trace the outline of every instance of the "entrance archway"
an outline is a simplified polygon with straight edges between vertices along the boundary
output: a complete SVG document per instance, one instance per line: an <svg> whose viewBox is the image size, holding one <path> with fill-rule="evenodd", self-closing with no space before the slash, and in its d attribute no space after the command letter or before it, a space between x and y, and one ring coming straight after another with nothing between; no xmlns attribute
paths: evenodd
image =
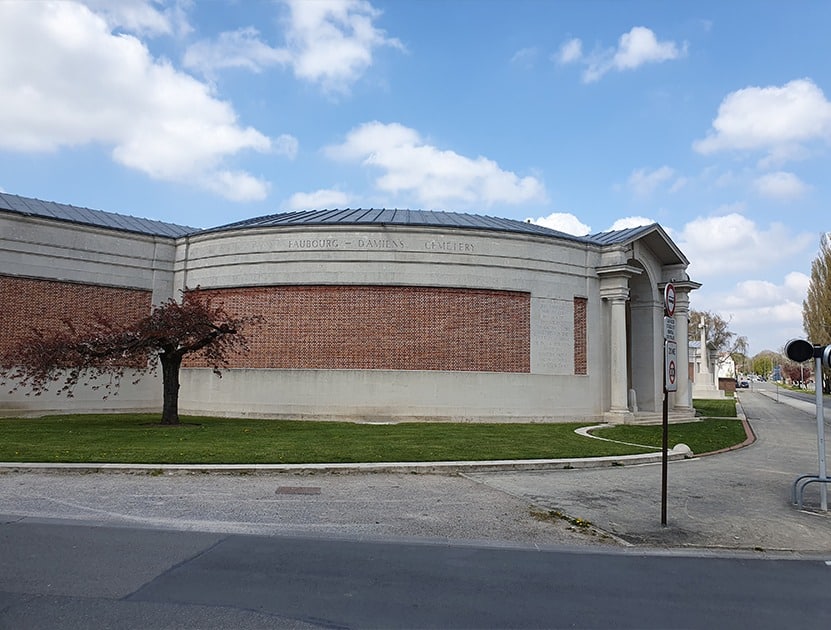
<svg viewBox="0 0 831 630"><path fill-rule="evenodd" d="M662 398L662 364L661 359L662 319L661 302L656 283L646 268L636 260L629 260L628 265L641 269L642 273L632 276L629 281L628 324L627 346L629 387L635 391L638 411L644 413L654 413L661 410Z"/></svg>

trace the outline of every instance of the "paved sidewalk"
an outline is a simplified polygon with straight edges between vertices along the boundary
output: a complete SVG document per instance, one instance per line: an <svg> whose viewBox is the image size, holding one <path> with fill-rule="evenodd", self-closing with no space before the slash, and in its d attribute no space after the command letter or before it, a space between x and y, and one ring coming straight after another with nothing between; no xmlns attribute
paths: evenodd
<svg viewBox="0 0 831 630"><path fill-rule="evenodd" d="M742 392L739 400L758 439L754 444L739 450L670 464L668 476L668 525L661 527L661 466L657 465L628 467L613 471L586 470L551 473L494 473L469 475L473 479L544 507L583 519L633 545L800 552L831 554L831 512L819 512L819 491L814 483L805 493L805 509L801 511L791 504L791 486L798 475L809 473L816 474L818 465L815 408L804 403L785 404L774 400L760 392Z"/></svg>

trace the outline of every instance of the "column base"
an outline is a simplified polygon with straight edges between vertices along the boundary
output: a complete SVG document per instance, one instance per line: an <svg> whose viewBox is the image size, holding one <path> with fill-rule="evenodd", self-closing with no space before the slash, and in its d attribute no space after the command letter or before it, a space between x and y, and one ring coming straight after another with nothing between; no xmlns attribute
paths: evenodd
<svg viewBox="0 0 831 630"><path fill-rule="evenodd" d="M616 410L615 409L603 413L604 421L610 424L630 424L634 419L634 413L626 409Z"/></svg>

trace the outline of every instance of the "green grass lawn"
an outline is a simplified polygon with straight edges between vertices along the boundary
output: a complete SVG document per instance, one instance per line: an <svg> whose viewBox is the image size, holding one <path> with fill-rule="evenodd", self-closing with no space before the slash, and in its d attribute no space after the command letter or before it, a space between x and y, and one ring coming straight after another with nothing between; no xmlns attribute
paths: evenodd
<svg viewBox="0 0 831 630"><path fill-rule="evenodd" d="M574 433L577 423L500 424L474 423L421 423L375 424L196 417L182 417L184 425L169 427L158 425L158 415L113 414L53 416L29 419L14 418L0 419L0 462L25 462L142 463L149 464L181 463L206 464L231 463L317 463L475 460L592 457L642 453L653 450L587 438ZM697 452L695 435L713 433L710 441L722 447L741 442L745 437L704 423L691 423L687 428L682 440ZM653 432L661 427L616 427L605 431L628 430L625 441L654 446Z"/></svg>
<svg viewBox="0 0 831 630"><path fill-rule="evenodd" d="M345 423L197 417L183 418L183 426L167 427L153 424L159 417L148 414L55 416L35 419L0 419L0 461L23 462L204 463L317 463L515 459L577 457L629 454L646 450L586 438L573 433L578 424L403 423L384 425Z"/></svg>
<svg viewBox="0 0 831 630"><path fill-rule="evenodd" d="M680 443L687 444L695 454L702 454L726 448L743 442L746 436L742 422L737 417L735 398L713 400L705 399L694 399L693 405L697 412L706 418L700 422L671 424L668 427L668 444L670 449ZM594 431L593 434L605 438L648 445L661 449L663 430L661 426L642 426L620 425Z"/></svg>
<svg viewBox="0 0 831 630"><path fill-rule="evenodd" d="M702 454L726 448L743 442L746 437L741 421L737 419L710 418L699 422L689 423L670 424L668 428L668 445L670 449L680 443L688 445L695 454ZM606 438L661 448L663 431L661 426L642 426L621 425L592 431L594 435Z"/></svg>
<svg viewBox="0 0 831 630"><path fill-rule="evenodd" d="M731 398L721 399L693 399L693 405L696 410L701 416L713 418L714 417L733 418L737 417L736 404L735 398Z"/></svg>

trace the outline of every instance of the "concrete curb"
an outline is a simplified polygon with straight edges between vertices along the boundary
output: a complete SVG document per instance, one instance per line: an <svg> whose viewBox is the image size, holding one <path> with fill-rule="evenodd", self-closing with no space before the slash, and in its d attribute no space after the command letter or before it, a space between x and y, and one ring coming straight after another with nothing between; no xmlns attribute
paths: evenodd
<svg viewBox="0 0 831 630"><path fill-rule="evenodd" d="M26 463L0 462L0 474L20 472L49 472L86 474L93 473L114 473L155 475L194 474L232 474L243 475L288 473L307 475L320 473L339 474L376 473L447 474L480 472L519 471L596 468L661 463L661 452L645 454L588 458L515 460L426 462L353 463L297 464L218 464L214 465L182 464L52 463ZM667 458L671 461L682 460L691 456L688 448L671 450Z"/></svg>

